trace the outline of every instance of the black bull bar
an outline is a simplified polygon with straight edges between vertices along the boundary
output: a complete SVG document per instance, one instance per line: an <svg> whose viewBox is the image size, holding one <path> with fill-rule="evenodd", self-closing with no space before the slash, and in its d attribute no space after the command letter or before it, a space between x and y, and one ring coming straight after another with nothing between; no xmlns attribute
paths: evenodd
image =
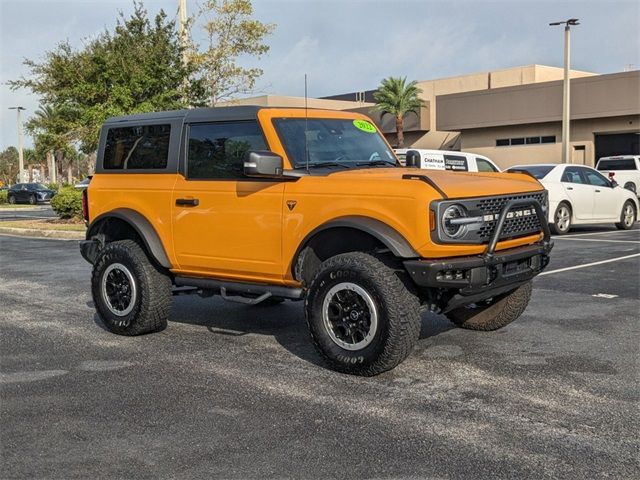
<svg viewBox="0 0 640 480"><path fill-rule="evenodd" d="M529 281L543 270L549 262L549 254L553 246L549 227L545 213L539 201L533 198L511 199L503 207L485 252L480 255L433 260L416 259L403 262L406 270L417 286L444 289L455 289L455 293L442 308L443 313L462 306L493 297L512 290ZM530 207L534 209L542 229L543 238L534 244L496 252L497 245L501 238L509 212L518 207Z"/></svg>

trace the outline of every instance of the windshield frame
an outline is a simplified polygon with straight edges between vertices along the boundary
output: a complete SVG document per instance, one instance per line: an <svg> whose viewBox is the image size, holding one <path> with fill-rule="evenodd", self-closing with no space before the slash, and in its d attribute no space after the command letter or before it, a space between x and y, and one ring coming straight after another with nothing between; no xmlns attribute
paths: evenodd
<svg viewBox="0 0 640 480"><path fill-rule="evenodd" d="M332 159L325 162L312 162L308 164L315 169L357 169L378 167L389 168L396 168L401 166L393 149L376 126L376 131L371 133L380 140L380 145L391 155L389 159L384 159L380 158L376 160L361 159L353 160ZM271 118L271 125L287 157L291 170L302 170L306 168L306 164L304 161L296 163L296 155L291 150L291 146L284 135L278 124L284 121L318 121L322 122L326 121L353 122L357 120L363 120L372 124L375 126L371 120L365 117L345 116L340 115L330 116L294 116L278 115ZM380 163L384 161L384 166Z"/></svg>

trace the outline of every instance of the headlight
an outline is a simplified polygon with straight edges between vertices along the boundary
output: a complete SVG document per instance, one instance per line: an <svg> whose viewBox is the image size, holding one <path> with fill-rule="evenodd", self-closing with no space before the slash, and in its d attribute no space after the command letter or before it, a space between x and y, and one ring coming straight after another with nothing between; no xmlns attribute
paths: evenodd
<svg viewBox="0 0 640 480"><path fill-rule="evenodd" d="M464 221L459 221L459 219L467 218L467 210L462 205L454 204L447 207L443 213L442 218L442 230L449 238L457 238L465 234L466 229L466 225Z"/></svg>

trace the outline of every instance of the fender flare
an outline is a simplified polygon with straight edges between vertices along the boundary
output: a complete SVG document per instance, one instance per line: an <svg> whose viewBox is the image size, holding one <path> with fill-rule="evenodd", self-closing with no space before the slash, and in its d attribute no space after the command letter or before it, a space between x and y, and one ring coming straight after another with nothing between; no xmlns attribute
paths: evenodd
<svg viewBox="0 0 640 480"><path fill-rule="evenodd" d="M317 234L325 230L338 227L342 227L351 228L362 231L374 237L387 247L396 256L402 258L417 258L421 256L402 235L393 228L381 221L369 217L361 216L344 216L329 221L317 227L307 234L301 243L297 250L294 258L297 259L299 255L313 237Z"/></svg>
<svg viewBox="0 0 640 480"><path fill-rule="evenodd" d="M125 208L120 208L101 214L92 221L87 230L86 239L90 240L96 233L95 228L104 221L110 218L116 218L125 222L131 226L141 238L147 250L156 261L163 267L170 269L172 267L160 238L156 231L148 219L138 212L134 210Z"/></svg>

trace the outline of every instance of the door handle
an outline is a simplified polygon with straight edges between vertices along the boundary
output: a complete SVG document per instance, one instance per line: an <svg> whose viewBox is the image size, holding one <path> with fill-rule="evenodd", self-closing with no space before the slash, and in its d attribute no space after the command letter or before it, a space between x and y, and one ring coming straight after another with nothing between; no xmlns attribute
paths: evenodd
<svg viewBox="0 0 640 480"><path fill-rule="evenodd" d="M567 190L573 190L573 187L567 187Z"/></svg>
<svg viewBox="0 0 640 480"><path fill-rule="evenodd" d="M199 204L199 199L178 198L177 200L176 198L176 205L179 206L198 206Z"/></svg>
<svg viewBox="0 0 640 480"><path fill-rule="evenodd" d="M597 189L595 191L596 193L600 193L601 191Z"/></svg>

